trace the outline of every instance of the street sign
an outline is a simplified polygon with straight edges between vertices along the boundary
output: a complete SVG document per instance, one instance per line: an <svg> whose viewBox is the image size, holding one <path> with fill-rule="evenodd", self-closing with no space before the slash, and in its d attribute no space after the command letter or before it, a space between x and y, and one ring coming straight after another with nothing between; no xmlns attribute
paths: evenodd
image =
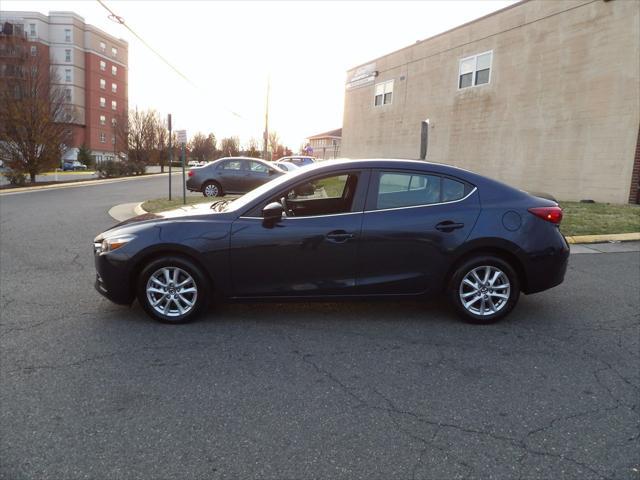
<svg viewBox="0 0 640 480"><path fill-rule="evenodd" d="M186 146L187 140L187 131L185 130L177 130L176 132L178 144L185 144Z"/></svg>

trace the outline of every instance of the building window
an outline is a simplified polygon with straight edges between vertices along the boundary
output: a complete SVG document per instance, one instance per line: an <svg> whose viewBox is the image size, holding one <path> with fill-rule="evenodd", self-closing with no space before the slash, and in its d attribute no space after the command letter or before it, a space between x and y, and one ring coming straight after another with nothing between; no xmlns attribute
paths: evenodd
<svg viewBox="0 0 640 480"><path fill-rule="evenodd" d="M100 105L100 107L103 107L103 109L106 105L106 99L104 97L100 97L99 101Z"/></svg>
<svg viewBox="0 0 640 480"><path fill-rule="evenodd" d="M116 142L116 140L115 136L112 136L112 142L110 143L115 144Z"/></svg>
<svg viewBox="0 0 640 480"><path fill-rule="evenodd" d="M112 127L115 127L117 125L117 121L116 118L112 118Z"/></svg>
<svg viewBox="0 0 640 480"><path fill-rule="evenodd" d="M106 62L101 60L99 63L99 67L101 71L105 71L106 69Z"/></svg>
<svg viewBox="0 0 640 480"><path fill-rule="evenodd" d="M116 83L112 83L111 87L112 93L117 93L117 85Z"/></svg>
<svg viewBox="0 0 640 480"><path fill-rule="evenodd" d="M70 43L72 41L71 38L71 29L65 29L65 42Z"/></svg>
<svg viewBox="0 0 640 480"><path fill-rule="evenodd" d="M36 36L36 24L34 23L30 23L29 26L29 36L34 37Z"/></svg>
<svg viewBox="0 0 640 480"><path fill-rule="evenodd" d="M72 76L71 69L65 69L65 82L69 83L72 82Z"/></svg>
<svg viewBox="0 0 640 480"><path fill-rule="evenodd" d="M65 91L65 101L67 102L71 102L72 98L71 88L66 88Z"/></svg>
<svg viewBox="0 0 640 480"><path fill-rule="evenodd" d="M112 55L113 57L117 57L117 52L118 54L117 48L113 47L112 48Z"/></svg>
<svg viewBox="0 0 640 480"><path fill-rule="evenodd" d="M114 110L114 112L117 108L117 103L114 99L111 103L112 110Z"/></svg>
<svg viewBox="0 0 640 480"><path fill-rule="evenodd" d="M30 52L31 56L36 56L37 54L37 46L33 45L30 48Z"/></svg>
<svg viewBox="0 0 640 480"><path fill-rule="evenodd" d="M375 91L374 106L380 106L390 104L392 103L393 87L394 82L395 81L391 80L386 82L375 84Z"/></svg>
<svg viewBox="0 0 640 480"><path fill-rule="evenodd" d="M106 87L106 81L104 79L100 79L99 81L100 89L103 89L103 91Z"/></svg>
<svg viewBox="0 0 640 480"><path fill-rule="evenodd" d="M104 53L106 49L106 45L105 42L100 42L99 47L100 45L100 50Z"/></svg>
<svg viewBox="0 0 640 480"><path fill-rule="evenodd" d="M458 88L461 89L473 86L490 83L490 73L492 61L492 51L480 54L468 57L461 60L460 59Z"/></svg>
<svg viewBox="0 0 640 480"><path fill-rule="evenodd" d="M112 66L111 69L112 75L117 75L117 68L116 66Z"/></svg>
<svg viewBox="0 0 640 480"><path fill-rule="evenodd" d="M65 62L71 62L71 49L65 49Z"/></svg>
<svg viewBox="0 0 640 480"><path fill-rule="evenodd" d="M106 125L106 116L104 115L100 115L99 119L100 125Z"/></svg>
<svg viewBox="0 0 640 480"><path fill-rule="evenodd" d="M104 132L100 132L99 135L99 139L100 143L106 143L106 136Z"/></svg>

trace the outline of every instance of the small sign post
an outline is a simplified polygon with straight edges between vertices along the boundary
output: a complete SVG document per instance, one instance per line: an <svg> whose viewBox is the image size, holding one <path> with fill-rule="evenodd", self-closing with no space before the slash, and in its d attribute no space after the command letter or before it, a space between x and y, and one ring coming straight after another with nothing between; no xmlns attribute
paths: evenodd
<svg viewBox="0 0 640 480"><path fill-rule="evenodd" d="M182 175L183 179L182 183L183 189L183 204L187 205L186 204L186 183L185 160L185 151L187 140L187 130L180 130L176 132L178 141L181 145L181 157Z"/></svg>
<svg viewBox="0 0 640 480"><path fill-rule="evenodd" d="M169 194L169 198L170 202L172 198L172 163L173 159L172 140L172 118L171 114L168 114L168 119L169 141Z"/></svg>

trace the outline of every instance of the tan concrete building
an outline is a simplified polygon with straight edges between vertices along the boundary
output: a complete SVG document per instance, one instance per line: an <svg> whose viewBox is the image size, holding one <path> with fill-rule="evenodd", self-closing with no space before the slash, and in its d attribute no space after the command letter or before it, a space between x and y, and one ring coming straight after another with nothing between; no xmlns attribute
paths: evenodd
<svg viewBox="0 0 640 480"><path fill-rule="evenodd" d="M353 158L375 157L424 159L467 168L527 190L548 192L563 200L591 199L604 202L638 203L640 108L640 0L565 0L561 1L527 0L349 70L346 87L341 156Z"/></svg>
<svg viewBox="0 0 640 480"><path fill-rule="evenodd" d="M307 137L307 144L312 150L311 154L320 160L326 160L340 158L340 151L342 132L342 128Z"/></svg>
<svg viewBox="0 0 640 480"><path fill-rule="evenodd" d="M37 12L15 11L0 11L0 25L5 26L15 35L22 35L28 40L32 55L46 55L57 74L57 84L64 89L68 104L73 107L74 120L70 127L73 133L73 142L64 159L76 159L79 145L86 144L98 161L114 158L123 148L122 141L116 133L114 122L128 113L128 43L84 22L83 18L73 12L53 11L46 15Z"/></svg>

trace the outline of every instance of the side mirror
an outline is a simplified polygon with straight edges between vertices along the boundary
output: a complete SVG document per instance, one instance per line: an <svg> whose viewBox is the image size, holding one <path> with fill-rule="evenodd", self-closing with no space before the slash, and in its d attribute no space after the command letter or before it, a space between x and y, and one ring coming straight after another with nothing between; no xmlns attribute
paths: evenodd
<svg viewBox="0 0 640 480"><path fill-rule="evenodd" d="M277 202L272 202L265 206L262 211L263 220L272 222L273 221L277 221L281 219L283 214L284 209L281 203Z"/></svg>

